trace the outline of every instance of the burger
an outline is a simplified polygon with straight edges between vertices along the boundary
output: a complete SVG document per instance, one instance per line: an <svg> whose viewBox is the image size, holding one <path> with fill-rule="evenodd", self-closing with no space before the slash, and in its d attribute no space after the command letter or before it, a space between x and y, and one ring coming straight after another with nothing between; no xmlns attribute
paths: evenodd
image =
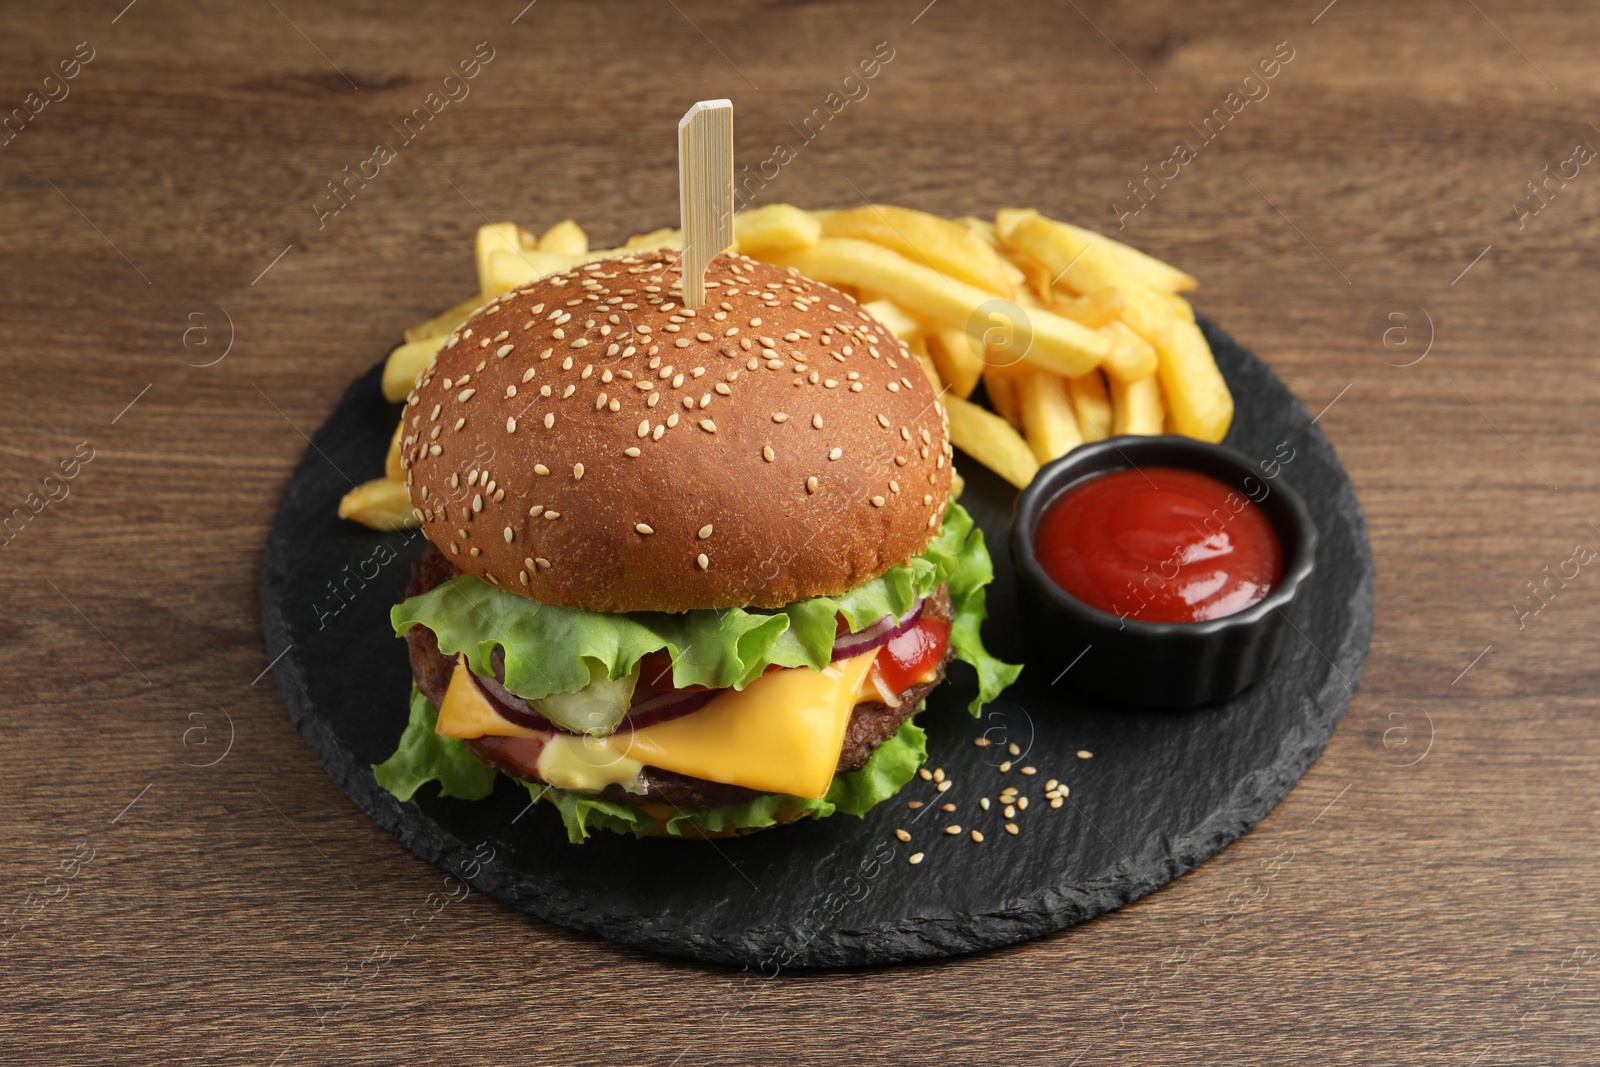
<svg viewBox="0 0 1600 1067"><path fill-rule="evenodd" d="M978 678L974 714L1019 672L986 654L979 635L992 568L981 533L951 496L953 468L946 418L915 356L850 296L779 267L724 253L707 267L703 306L683 306L681 265L670 252L638 252L545 277L486 303L450 336L407 398L399 444L406 491L428 544L391 619L407 643L414 682L408 723L395 755L375 769L379 783L404 802L429 781L447 797L483 798L503 773L558 810L574 843L601 829L643 836L720 837L841 812L859 815L899 791L926 758L925 735L913 719L955 659L971 664Z"/></svg>

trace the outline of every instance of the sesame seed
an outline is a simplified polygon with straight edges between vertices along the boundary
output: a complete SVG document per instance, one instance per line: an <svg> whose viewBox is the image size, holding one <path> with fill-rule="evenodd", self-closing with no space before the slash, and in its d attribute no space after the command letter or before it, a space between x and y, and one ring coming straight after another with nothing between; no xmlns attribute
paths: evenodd
<svg viewBox="0 0 1600 1067"><path fill-rule="evenodd" d="M828 457L830 461L836 461L842 457L843 453L841 448L836 447L829 450Z"/></svg>
<svg viewBox="0 0 1600 1067"><path fill-rule="evenodd" d="M775 453L770 445L763 445L762 454L766 461L771 462L775 460Z"/></svg>
<svg viewBox="0 0 1600 1067"><path fill-rule="evenodd" d="M979 802L981 808L985 811L990 810L991 804L989 797L982 797Z"/></svg>
<svg viewBox="0 0 1600 1067"><path fill-rule="evenodd" d="M1024 766L1019 769L1021 774L1030 776L1037 773L1036 768L1032 766Z"/></svg>
<svg viewBox="0 0 1600 1067"><path fill-rule="evenodd" d="M932 772L925 768L919 768L917 772L918 776L925 781L933 780L933 776Z"/></svg>
<svg viewBox="0 0 1600 1067"><path fill-rule="evenodd" d="M665 433L667 428L665 424L658 424L652 433L652 439L658 441L660 440Z"/></svg>
<svg viewBox="0 0 1600 1067"><path fill-rule="evenodd" d="M547 413L544 419L544 426L548 429L553 427L555 421L555 417L554 413Z"/></svg>
<svg viewBox="0 0 1600 1067"><path fill-rule="evenodd" d="M700 569L704 570L708 569L709 563L708 556L702 553L697 556L697 563Z"/></svg>
<svg viewBox="0 0 1600 1067"><path fill-rule="evenodd" d="M514 433L516 429L516 419L513 417L508 417L505 425L507 433Z"/></svg>
<svg viewBox="0 0 1600 1067"><path fill-rule="evenodd" d="M581 480L585 472L584 466L581 462L575 464L573 468L573 474L574 480Z"/></svg>
<svg viewBox="0 0 1600 1067"><path fill-rule="evenodd" d="M1078 750L1076 754L1077 758L1082 759L1089 759L1093 756L1092 752L1085 750Z"/></svg>
<svg viewBox="0 0 1600 1067"><path fill-rule="evenodd" d="M924 806L922 801L913 800L912 801L908 801L907 806L909 810L917 810Z"/></svg>
<svg viewBox="0 0 1600 1067"><path fill-rule="evenodd" d="M647 524L641 522L636 524L635 528L637 532L643 535L649 535L654 533L653 528Z"/></svg>
<svg viewBox="0 0 1600 1067"><path fill-rule="evenodd" d="M918 865L923 861L925 854L922 852L915 852L908 859L908 863L912 865Z"/></svg>
<svg viewBox="0 0 1600 1067"><path fill-rule="evenodd" d="M542 463L536 463L534 467L535 474L543 476L549 474L549 468Z"/></svg>
<svg viewBox="0 0 1600 1067"><path fill-rule="evenodd" d="M634 447L630 447L624 450L624 454L632 458L636 458L641 454L641 450L635 446Z"/></svg>
<svg viewBox="0 0 1600 1067"><path fill-rule="evenodd" d="M560 519L560 512L552 510L548 510L544 512L544 517L549 520Z"/></svg>
<svg viewBox="0 0 1600 1067"><path fill-rule="evenodd" d="M1005 824L1005 831L1009 834L1014 836L1019 833L1018 827L1015 823L1009 822Z"/></svg>
<svg viewBox="0 0 1600 1067"><path fill-rule="evenodd" d="M481 512L484 503L480 494L475 494L471 503L471 509L474 514Z"/></svg>
<svg viewBox="0 0 1600 1067"><path fill-rule="evenodd" d="M980 831L973 829L970 834L971 840L977 843L983 842L984 836Z"/></svg>
<svg viewBox="0 0 1600 1067"><path fill-rule="evenodd" d="M789 417L786 413L779 411L781 412L775 412L772 416L773 421L780 424L786 422Z"/></svg>
<svg viewBox="0 0 1600 1067"><path fill-rule="evenodd" d="M1049 806L1053 809L1058 809L1063 806L1064 798L1057 796L1050 799Z"/></svg>
<svg viewBox="0 0 1600 1067"><path fill-rule="evenodd" d="M461 391L457 396L458 402L464 403L470 399L475 393L475 389L469 387Z"/></svg>
<svg viewBox="0 0 1600 1067"><path fill-rule="evenodd" d="M817 492L818 486L818 480L815 476L809 476L806 480L805 484L808 494L813 494Z"/></svg>
<svg viewBox="0 0 1600 1067"><path fill-rule="evenodd" d="M953 812L957 810L957 805L953 803L946 803L941 806L941 810L947 812Z"/></svg>
<svg viewBox="0 0 1600 1067"><path fill-rule="evenodd" d="M1021 751L1019 746L1015 742L1008 744L1007 749L1008 753L1012 756L1019 756Z"/></svg>
<svg viewBox="0 0 1600 1067"><path fill-rule="evenodd" d="M537 557L535 561L540 568L545 569L549 569L552 565L550 560L542 557Z"/></svg>
<svg viewBox="0 0 1600 1067"><path fill-rule="evenodd" d="M502 358L509 354L514 349L514 345L510 344L505 344L496 349L496 356Z"/></svg>
<svg viewBox="0 0 1600 1067"><path fill-rule="evenodd" d="M505 527L503 531L504 540L508 543L512 542L514 535L512 527Z"/></svg>
<svg viewBox="0 0 1600 1067"><path fill-rule="evenodd" d="M813 427L817 429L822 429L824 426L824 421L822 415L819 413L813 415L812 422Z"/></svg>
<svg viewBox="0 0 1600 1067"><path fill-rule="evenodd" d="M1008 760L1001 763L998 768L998 769L1002 774L1010 771L1012 765L1011 761Z"/></svg>
<svg viewBox="0 0 1600 1067"><path fill-rule="evenodd" d="M703 430L709 433L717 433L717 428L715 422L708 418L700 420L699 425Z"/></svg>
<svg viewBox="0 0 1600 1067"><path fill-rule="evenodd" d="M975 747L988 747L991 745L991 741L985 737L977 737L973 742Z"/></svg>
<svg viewBox="0 0 1600 1067"><path fill-rule="evenodd" d="M714 387L715 392L720 395L727 396L731 395L731 389L727 384L718 382Z"/></svg>
<svg viewBox="0 0 1600 1067"><path fill-rule="evenodd" d="M530 517L537 517L542 513L544 509L542 505L535 505L530 507L529 512Z"/></svg>
<svg viewBox="0 0 1600 1067"><path fill-rule="evenodd" d="M952 781L947 780L938 784L937 788L938 792L942 793L948 790L953 785Z"/></svg>
<svg viewBox="0 0 1600 1067"><path fill-rule="evenodd" d="M698 538L703 540L709 538L713 532L713 525L707 524L701 528L697 533Z"/></svg>
<svg viewBox="0 0 1600 1067"><path fill-rule="evenodd" d="M959 835L962 831L960 824L951 824L946 827L944 832L948 835L954 836Z"/></svg>
<svg viewBox="0 0 1600 1067"><path fill-rule="evenodd" d="M882 508L886 502L884 497L880 495L876 495L870 498L873 506Z"/></svg>
<svg viewBox="0 0 1600 1067"><path fill-rule="evenodd" d="M1019 810L1026 810L1029 802L1027 797L1019 797L1016 803Z"/></svg>
<svg viewBox="0 0 1600 1067"><path fill-rule="evenodd" d="M648 419L641 421L637 429L637 436L640 438L647 437L650 427Z"/></svg>

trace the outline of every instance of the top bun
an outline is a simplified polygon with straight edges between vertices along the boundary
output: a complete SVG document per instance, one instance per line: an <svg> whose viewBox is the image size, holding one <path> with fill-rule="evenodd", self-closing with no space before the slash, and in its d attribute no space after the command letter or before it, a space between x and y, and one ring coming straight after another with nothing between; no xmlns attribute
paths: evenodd
<svg viewBox="0 0 1600 1067"><path fill-rule="evenodd" d="M408 397L401 454L409 496L426 535L461 570L503 589L554 605L612 612L782 605L804 597L840 594L924 549L945 513L952 471L946 419L915 355L848 296L795 273L737 255L721 254L707 268L705 307L682 308L681 266L673 255L645 252L587 264L502 295L471 316L447 341Z"/></svg>

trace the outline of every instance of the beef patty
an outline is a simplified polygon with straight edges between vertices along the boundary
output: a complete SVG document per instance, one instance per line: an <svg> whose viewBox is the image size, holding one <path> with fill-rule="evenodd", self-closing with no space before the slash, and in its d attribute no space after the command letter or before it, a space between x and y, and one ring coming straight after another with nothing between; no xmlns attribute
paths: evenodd
<svg viewBox="0 0 1600 1067"><path fill-rule="evenodd" d="M854 708L846 731L836 774L859 770L882 742L895 735L932 689L942 681L952 653L947 649L934 680L912 686L899 695L900 704L894 708L880 701L859 703ZM706 780L648 766L642 771L640 791L631 793L613 784L600 794L607 800L631 804L664 804L684 808L744 804L764 794L756 790ZM455 663L440 651L434 633L420 624L406 633L412 670L419 689L437 707L442 703ZM532 738L486 737L465 741L482 760L509 776L528 781L539 781L533 769L542 742ZM420 595L460 574L444 554L431 544L413 567L406 597ZM928 603L924 611L949 623L953 615L947 590L941 587Z"/></svg>

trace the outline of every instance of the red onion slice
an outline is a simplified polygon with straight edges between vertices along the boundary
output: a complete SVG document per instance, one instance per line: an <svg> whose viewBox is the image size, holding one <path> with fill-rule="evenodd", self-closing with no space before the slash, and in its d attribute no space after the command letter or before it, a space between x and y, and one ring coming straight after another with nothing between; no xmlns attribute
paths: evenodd
<svg viewBox="0 0 1600 1067"><path fill-rule="evenodd" d="M641 729L677 718L698 710L726 691L719 689L690 691L668 691L635 704L630 709L618 727L618 731Z"/></svg>
<svg viewBox="0 0 1600 1067"><path fill-rule="evenodd" d="M703 707L724 690L665 691L634 704L617 727L618 731L640 729L686 715ZM528 702L512 693L495 679L482 677L469 670L469 675L487 701L498 715L514 725L554 733L569 733L532 709Z"/></svg>
<svg viewBox="0 0 1600 1067"><path fill-rule="evenodd" d="M513 694L495 679L482 677L469 669L467 673L495 712L514 725L547 732L565 732L534 710L524 699Z"/></svg>
<svg viewBox="0 0 1600 1067"><path fill-rule="evenodd" d="M854 657L882 646L908 630L921 618L926 602L925 598L918 601L908 613L899 620L887 615L860 631L837 638L832 653L833 661Z"/></svg>

